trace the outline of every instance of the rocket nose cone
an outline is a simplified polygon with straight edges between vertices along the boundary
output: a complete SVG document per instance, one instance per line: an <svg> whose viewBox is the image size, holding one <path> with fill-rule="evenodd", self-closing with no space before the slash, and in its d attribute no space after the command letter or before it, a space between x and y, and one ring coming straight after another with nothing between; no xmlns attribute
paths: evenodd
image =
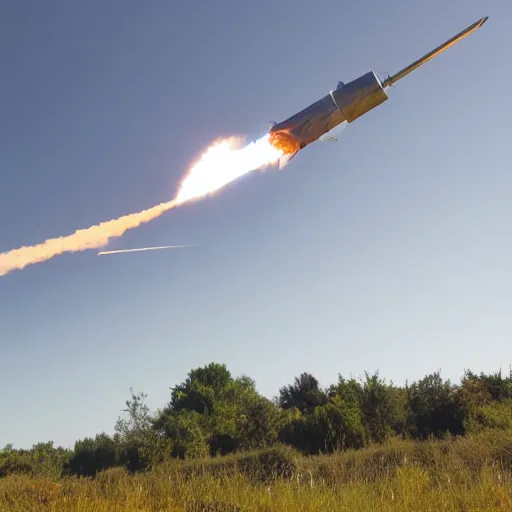
<svg viewBox="0 0 512 512"><path fill-rule="evenodd" d="M488 16L485 17L481 19L479 25L477 26L481 27L488 19Z"/></svg>

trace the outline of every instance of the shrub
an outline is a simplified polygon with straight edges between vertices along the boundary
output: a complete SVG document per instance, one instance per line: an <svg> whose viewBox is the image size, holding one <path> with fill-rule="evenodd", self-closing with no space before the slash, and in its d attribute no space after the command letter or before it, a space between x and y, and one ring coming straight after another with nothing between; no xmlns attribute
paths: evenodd
<svg viewBox="0 0 512 512"><path fill-rule="evenodd" d="M242 457L237 460L237 469L243 474L258 481L265 482L277 479L289 479L295 474L298 468L299 453L290 447L278 445L272 448L264 450Z"/></svg>

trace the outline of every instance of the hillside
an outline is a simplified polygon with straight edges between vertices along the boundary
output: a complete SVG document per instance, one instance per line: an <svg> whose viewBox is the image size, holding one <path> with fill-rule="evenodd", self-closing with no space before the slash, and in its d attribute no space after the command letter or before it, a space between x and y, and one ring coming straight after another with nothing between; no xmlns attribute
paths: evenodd
<svg viewBox="0 0 512 512"><path fill-rule="evenodd" d="M326 511L345 510L353 512L380 511L512 511L512 433L494 431L464 438L435 441L393 441L381 446L327 455L305 457L288 448L280 447L248 454L187 462L168 462L148 472L131 475L123 468L113 468L98 474L96 478L64 478L57 482L42 478L32 479L26 476L13 475L0 480L0 509L13 512L40 511L182 511Z"/></svg>
<svg viewBox="0 0 512 512"><path fill-rule="evenodd" d="M104 433L77 441L72 450L55 447L52 442L37 443L28 451L7 445L0 453L0 510L156 510L375 510L512 510L512 375L465 373L458 385L444 380L438 372L404 387L388 383L376 373L360 379L339 377L337 382L324 389L313 376L305 372L281 389L273 401L258 394L254 381L247 376L233 377L225 365L213 363L190 371L186 380L172 388L168 404L152 413L145 404L146 394L133 392L126 402L125 417L118 420L113 437ZM198 503L227 503L241 508L205 508Z"/></svg>

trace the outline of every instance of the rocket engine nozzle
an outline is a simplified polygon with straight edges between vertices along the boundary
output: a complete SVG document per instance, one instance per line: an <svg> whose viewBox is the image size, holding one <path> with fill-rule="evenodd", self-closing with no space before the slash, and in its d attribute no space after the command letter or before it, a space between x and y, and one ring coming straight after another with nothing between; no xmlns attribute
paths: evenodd
<svg viewBox="0 0 512 512"><path fill-rule="evenodd" d="M300 143L292 134L287 131L281 130L274 131L270 130L270 134L269 141L272 146L277 149L281 151L286 155L295 153L301 149Z"/></svg>

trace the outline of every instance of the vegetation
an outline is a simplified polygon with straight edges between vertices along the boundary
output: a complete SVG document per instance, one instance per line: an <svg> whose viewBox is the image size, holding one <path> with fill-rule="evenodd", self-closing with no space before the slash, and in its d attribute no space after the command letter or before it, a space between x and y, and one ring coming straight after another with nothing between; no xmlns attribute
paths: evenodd
<svg viewBox="0 0 512 512"><path fill-rule="evenodd" d="M0 510L186 510L217 510L237 510L233 508L201 508L198 502L235 504L242 510L342 510L391 510L512 510L512 375L466 373L456 386L435 373L402 388L386 382L376 373L359 380L339 376L338 382L323 390L313 376L305 372L281 390L273 401L258 394L254 381L244 375L235 379L224 365L214 363L191 371L185 381L171 389L169 404L152 414L145 403L146 394L132 392L126 403L126 417L117 421L114 435L103 433L76 442L73 451L53 446L53 442L35 444L31 450L14 449L10 444L0 451Z"/></svg>
<svg viewBox="0 0 512 512"><path fill-rule="evenodd" d="M0 480L0 510L16 512L39 511L166 511L265 511L327 511L345 510L353 512L390 511L512 511L512 434L495 430L475 435L444 440L413 441L395 440L360 450L349 450L328 455L302 456L289 447L276 447L256 452L202 460L194 459L181 462L172 459L149 471L130 474L124 467L112 468L97 474L95 478L65 477L56 482L46 478L32 479L24 475L12 475Z"/></svg>

